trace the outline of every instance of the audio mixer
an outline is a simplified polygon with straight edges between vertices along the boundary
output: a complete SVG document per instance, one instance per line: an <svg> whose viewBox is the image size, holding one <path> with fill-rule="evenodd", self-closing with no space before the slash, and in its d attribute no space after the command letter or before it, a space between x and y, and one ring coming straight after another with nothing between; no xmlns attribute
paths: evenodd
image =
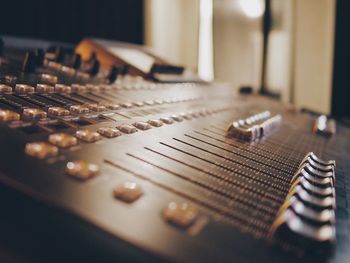
<svg viewBox="0 0 350 263"><path fill-rule="evenodd" d="M178 78L163 82L150 73L138 74L130 63L120 59L106 67L102 53L112 50L99 44L100 52L88 48L45 45L15 46L3 39L0 46L0 170L2 218L9 218L2 228L1 239L15 239L16 245L27 239L19 250L26 251L26 247L42 239L40 254L54 245L56 256L40 255L38 261L61 261L60 252L65 252L66 262L73 258L88 261L98 254L99 261L171 262L348 262L350 256L348 191L350 180L350 129L327 116L309 114L270 98L252 94L241 94L231 85ZM157 64L157 73L174 75L185 74L182 68Z"/></svg>

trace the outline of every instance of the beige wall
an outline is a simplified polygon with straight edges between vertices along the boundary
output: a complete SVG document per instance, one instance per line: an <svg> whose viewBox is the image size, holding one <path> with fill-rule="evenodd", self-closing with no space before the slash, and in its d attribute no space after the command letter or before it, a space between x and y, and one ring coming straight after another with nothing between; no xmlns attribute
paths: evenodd
<svg viewBox="0 0 350 263"><path fill-rule="evenodd" d="M228 82L232 83L235 88L244 85L250 85L257 89L260 81L261 56L262 52L261 45L262 45L261 22L261 18L250 18L244 15L241 10L237 0L222 0L218 1L214 1L214 62L215 76L216 80Z"/></svg>
<svg viewBox="0 0 350 263"><path fill-rule="evenodd" d="M292 98L297 106L306 107L318 111L329 113L331 105L332 69L333 65L333 47L334 37L335 15L335 0L297 0L296 5L295 36L296 40L295 45L295 58L294 81L294 94Z"/></svg>
<svg viewBox="0 0 350 263"><path fill-rule="evenodd" d="M162 56L169 59L171 62L187 66L195 70L197 69L198 55L199 0L145 0L145 44L150 46L156 50Z"/></svg>

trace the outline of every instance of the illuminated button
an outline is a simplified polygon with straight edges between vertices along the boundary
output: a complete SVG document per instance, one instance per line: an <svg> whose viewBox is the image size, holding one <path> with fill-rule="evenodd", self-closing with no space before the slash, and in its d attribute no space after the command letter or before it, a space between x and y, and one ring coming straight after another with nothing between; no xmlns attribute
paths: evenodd
<svg viewBox="0 0 350 263"><path fill-rule="evenodd" d="M31 143L27 143L25 147L25 152L27 155L41 159L47 158L50 157L54 157L58 155L58 148L55 146L45 142L33 142Z"/></svg>
<svg viewBox="0 0 350 263"><path fill-rule="evenodd" d="M71 105L73 106L69 106L71 107L69 108L72 113L82 114L89 113L90 109L85 106L81 105Z"/></svg>
<svg viewBox="0 0 350 263"><path fill-rule="evenodd" d="M107 109L112 110L116 110L120 109L120 106L117 104L106 104L104 105Z"/></svg>
<svg viewBox="0 0 350 263"><path fill-rule="evenodd" d="M20 115L18 113L8 110L1 110L0 108L0 122L15 121L19 120L20 119Z"/></svg>
<svg viewBox="0 0 350 263"><path fill-rule="evenodd" d="M67 110L63 108L59 107L49 107L48 109L48 113L49 115L58 116L66 116L70 114L71 113Z"/></svg>
<svg viewBox="0 0 350 263"><path fill-rule="evenodd" d="M12 91L12 87L4 84L0 84L0 93L11 93Z"/></svg>
<svg viewBox="0 0 350 263"><path fill-rule="evenodd" d="M71 87L72 92L79 92L83 93L81 92L85 92L87 91L87 87L83 85L77 84L72 84Z"/></svg>
<svg viewBox="0 0 350 263"><path fill-rule="evenodd" d="M54 133L56 134L51 134L48 139L50 143L57 146L61 148L66 148L74 146L77 144L77 139L73 136L69 134L63 133Z"/></svg>
<svg viewBox="0 0 350 263"><path fill-rule="evenodd" d="M102 135L103 136L110 138L118 137L119 136L123 134L117 129L112 127L102 127L98 129L98 133Z"/></svg>
<svg viewBox="0 0 350 263"><path fill-rule="evenodd" d="M163 123L161 120L153 119L151 120L149 120L148 123L153 126L156 127L160 127L164 124Z"/></svg>
<svg viewBox="0 0 350 263"><path fill-rule="evenodd" d="M31 86L26 84L16 84L15 88L15 92L19 94L21 94L34 93L34 87Z"/></svg>
<svg viewBox="0 0 350 263"><path fill-rule="evenodd" d="M44 111L40 109L32 108L27 108L23 110L23 117L27 119L33 120L36 119L45 118L47 117L47 113Z"/></svg>
<svg viewBox="0 0 350 263"><path fill-rule="evenodd" d="M58 80L57 76L50 74L41 74L41 76L40 76L42 81L47 82L54 84L55 84L59 81Z"/></svg>
<svg viewBox="0 0 350 263"><path fill-rule="evenodd" d="M113 193L114 197L126 202L130 203L133 202L139 198L143 195L143 191L141 187L141 186L134 182L125 182L123 183L118 185L113 189Z"/></svg>
<svg viewBox="0 0 350 263"><path fill-rule="evenodd" d="M56 84L54 90L56 91L54 92L61 93L70 93L71 91L71 87L63 84Z"/></svg>
<svg viewBox="0 0 350 263"><path fill-rule="evenodd" d="M53 93L54 91L54 87L50 85L44 84L37 84L36 88L36 92L39 93Z"/></svg>
<svg viewBox="0 0 350 263"><path fill-rule="evenodd" d="M130 103L122 103L121 106L125 108L131 108L132 106L132 104Z"/></svg>
<svg viewBox="0 0 350 263"><path fill-rule="evenodd" d="M146 130L151 129L151 125L145 122L137 122L133 124L135 127L141 130Z"/></svg>
<svg viewBox="0 0 350 263"><path fill-rule="evenodd" d="M86 180L98 175L99 171L99 167L95 164L89 163L83 160L78 160L76 161L68 162L66 166L66 173L71 176L77 179L82 180Z"/></svg>
<svg viewBox="0 0 350 263"><path fill-rule="evenodd" d="M186 227L193 223L196 218L198 214L197 209L191 206L186 203L181 203L171 202L163 212L163 216L165 220L178 226L182 227Z"/></svg>
<svg viewBox="0 0 350 263"><path fill-rule="evenodd" d="M172 115L171 118L176 121L180 122L183 121L183 117L179 115Z"/></svg>
<svg viewBox="0 0 350 263"><path fill-rule="evenodd" d="M94 142L100 140L101 138L100 134L96 132L85 129L76 131L75 136L81 140L87 142Z"/></svg>
<svg viewBox="0 0 350 263"><path fill-rule="evenodd" d="M174 122L173 119L167 117L164 117L160 118L161 121L166 124L172 124Z"/></svg>
<svg viewBox="0 0 350 263"><path fill-rule="evenodd" d="M102 105L94 104L91 104L87 105L88 108L93 111L97 112L101 112L106 110L106 107Z"/></svg>
<svg viewBox="0 0 350 263"><path fill-rule="evenodd" d="M117 130L118 129L124 133L129 134L131 134L137 132L137 129L133 126L126 124L122 125L117 126Z"/></svg>

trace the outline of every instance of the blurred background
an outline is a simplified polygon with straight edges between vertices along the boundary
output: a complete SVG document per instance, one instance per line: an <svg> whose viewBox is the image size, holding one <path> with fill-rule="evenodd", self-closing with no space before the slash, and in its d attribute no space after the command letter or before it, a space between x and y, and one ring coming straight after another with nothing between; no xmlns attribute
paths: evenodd
<svg viewBox="0 0 350 263"><path fill-rule="evenodd" d="M300 107L305 107L311 110L342 117L350 116L350 107L347 102L350 98L349 54L348 47L350 43L349 24L350 1L344 0L129 0L99 1L85 0L67 1L14 0L4 2L0 18L0 34L4 35L37 38L74 43L78 43L83 37L97 37L148 45L171 62L193 69L204 79L231 83L234 87L249 86L256 91L260 91Z"/></svg>

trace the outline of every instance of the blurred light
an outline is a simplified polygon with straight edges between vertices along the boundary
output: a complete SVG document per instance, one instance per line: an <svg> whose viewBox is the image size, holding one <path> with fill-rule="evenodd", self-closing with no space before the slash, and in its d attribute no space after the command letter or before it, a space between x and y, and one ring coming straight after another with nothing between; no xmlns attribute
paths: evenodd
<svg viewBox="0 0 350 263"><path fill-rule="evenodd" d="M262 16L265 10L265 4L263 0L239 0L239 4L242 10L245 15L251 18L257 18Z"/></svg>
<svg viewBox="0 0 350 263"><path fill-rule="evenodd" d="M213 0L200 0L200 14L199 37L199 43L198 66L198 75L203 79L209 81L213 80L214 76L213 61Z"/></svg>

